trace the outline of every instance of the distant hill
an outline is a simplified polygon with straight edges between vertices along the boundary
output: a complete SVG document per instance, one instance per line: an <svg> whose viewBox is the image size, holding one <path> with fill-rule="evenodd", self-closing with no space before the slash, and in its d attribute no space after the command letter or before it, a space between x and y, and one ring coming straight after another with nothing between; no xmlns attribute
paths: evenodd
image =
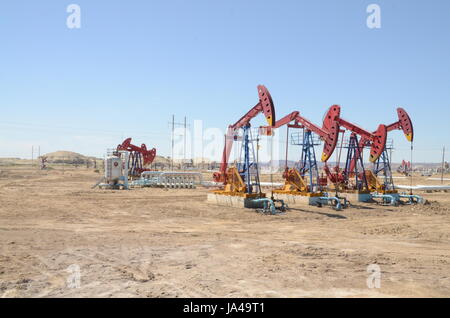
<svg viewBox="0 0 450 318"><path fill-rule="evenodd" d="M98 158L82 155L82 154L70 151L58 151L49 153L43 155L43 157L47 157L47 163L55 163L78 164L83 164L88 161L97 160L101 161L105 158ZM170 159L157 155L153 163L159 164L165 166L170 164Z"/></svg>
<svg viewBox="0 0 450 318"><path fill-rule="evenodd" d="M165 157L156 155L155 159L154 159L153 163L156 163L166 165L170 165L171 161L170 159Z"/></svg>
<svg viewBox="0 0 450 318"><path fill-rule="evenodd" d="M97 158L85 156L81 154L75 152L67 151L58 151L49 153L43 155L43 157L47 157L47 162L52 163L57 163L78 164L82 164L87 162L88 161L92 160L97 159Z"/></svg>

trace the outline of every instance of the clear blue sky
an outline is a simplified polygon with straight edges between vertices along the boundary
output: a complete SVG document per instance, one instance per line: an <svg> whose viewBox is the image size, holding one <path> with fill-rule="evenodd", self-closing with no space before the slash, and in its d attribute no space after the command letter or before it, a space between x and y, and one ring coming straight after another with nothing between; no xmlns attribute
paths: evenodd
<svg viewBox="0 0 450 318"><path fill-rule="evenodd" d="M76 0L64 1L16 1L0 2L0 110L0 156L29 157L31 145L40 146L42 153L65 149L101 157L106 148L114 146L124 137L132 136L137 144L144 142L151 147L156 147L160 155L170 155L168 123L174 113L179 121L186 115L190 123L195 119L203 119L205 127L227 127L257 102L256 84L264 84L270 89L279 118L293 110L297 110L317 124L321 123L324 112L331 104L341 104L345 118L373 131L381 123L389 124L396 119L395 107L402 106L408 111L414 122L416 136L414 161L439 162L443 144L450 150L450 0L419 1L405 0L388 1L334 0L324 1L205 0L125 1ZM75 3L81 7L81 29L70 29L66 27L67 5ZM381 29L368 29L366 8L371 2L381 6ZM409 157L409 145L399 131L391 134L396 146L394 161Z"/></svg>

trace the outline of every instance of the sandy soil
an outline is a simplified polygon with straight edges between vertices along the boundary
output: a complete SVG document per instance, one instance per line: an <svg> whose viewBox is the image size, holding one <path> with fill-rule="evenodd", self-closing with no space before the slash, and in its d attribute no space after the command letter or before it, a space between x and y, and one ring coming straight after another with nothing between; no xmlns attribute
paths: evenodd
<svg viewBox="0 0 450 318"><path fill-rule="evenodd" d="M7 297L309 297L422 297L450 297L450 193L427 193L423 195L432 203L424 206L387 207L371 204L358 204L342 212L336 212L329 208L295 207L284 215L271 216L258 214L251 210L213 206L206 202L207 189L184 190L140 189L125 191L90 190L99 176L90 170L40 171L24 167L0 167L0 296ZM381 271L381 288L371 288L367 286L369 264L379 264Z"/></svg>

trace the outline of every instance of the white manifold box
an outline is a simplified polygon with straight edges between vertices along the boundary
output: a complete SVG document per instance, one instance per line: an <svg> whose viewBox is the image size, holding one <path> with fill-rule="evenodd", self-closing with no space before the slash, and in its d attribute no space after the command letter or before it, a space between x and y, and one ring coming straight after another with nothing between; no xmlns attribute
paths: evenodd
<svg viewBox="0 0 450 318"><path fill-rule="evenodd" d="M114 181L118 181L120 177L124 176L123 175L122 163L122 159L120 157L114 156L110 156L105 159L105 179L109 182Z"/></svg>

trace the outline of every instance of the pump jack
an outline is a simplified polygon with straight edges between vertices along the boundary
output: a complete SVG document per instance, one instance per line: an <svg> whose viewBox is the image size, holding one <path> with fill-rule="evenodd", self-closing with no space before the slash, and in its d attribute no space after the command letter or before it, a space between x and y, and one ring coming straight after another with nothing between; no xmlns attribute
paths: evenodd
<svg viewBox="0 0 450 318"><path fill-rule="evenodd" d="M325 171L331 180L334 182L336 189L341 188L341 190L355 190L363 192L369 192L369 188L362 160L361 161L363 148L359 146L363 142L370 144L370 162L376 162L382 154L385 148L387 137L387 126L380 124L377 130L373 133L362 128L340 117L340 111L341 109L339 105L332 105L324 116L323 127L325 129L331 125L331 123L337 122L339 126L349 130L351 134L348 144L347 160L345 165L345 169L342 172L338 166L334 168L335 173L331 172L328 166L325 166ZM355 177L355 182L353 187L349 187L350 183L350 177ZM362 167L361 173L355 170L359 162ZM362 136L358 143L357 136Z"/></svg>
<svg viewBox="0 0 450 318"><path fill-rule="evenodd" d="M297 200L306 201L311 205L316 205L320 206L324 203L331 204L337 211L347 206L347 201L343 198L326 196L323 190L323 178L320 178L315 153L314 146L318 145L318 142L314 140L314 133L325 143L322 151L321 160L326 161L330 158L336 147L339 133L339 127L337 123L330 122L328 129L324 129L314 124L306 118L302 117L298 111L294 111L276 122L272 128L279 128L285 124L289 128L298 128L303 129L302 139L297 144L302 146L301 158L298 167L293 167L289 168L287 165L287 148L286 151L286 166L283 175L285 182L283 188L274 190L273 191L278 197L289 200L295 203ZM269 127L260 127L263 129L272 129Z"/></svg>
<svg viewBox="0 0 450 318"><path fill-rule="evenodd" d="M332 105L329 109L325 115L323 122L323 128L326 129L336 122L341 126L355 134L361 136L361 138L365 140L370 141L371 148L370 153L370 162L375 162L380 156L385 147L387 138L387 127L381 123L376 131L372 133L340 117L340 105Z"/></svg>
<svg viewBox="0 0 450 318"><path fill-rule="evenodd" d="M129 176L134 177L138 177L141 173L145 171L149 171L149 169L144 167L150 165L153 161L156 155L156 149L152 148L151 150L147 150L146 144L143 144L139 147L132 144L131 143L132 138L126 138L122 143L118 145L116 150L117 152L122 151L129 151L128 163L129 171Z"/></svg>
<svg viewBox="0 0 450 318"><path fill-rule="evenodd" d="M302 145L302 157L300 169L286 167L283 176L285 180L284 188L279 190L274 190L274 193L297 194L312 196L322 196L320 189L320 183L314 149L314 143L312 133L318 135L324 142L324 146L321 157L322 162L328 160L336 147L338 135L338 127L337 123L331 123L327 130L321 128L300 115L299 111L294 111L281 119L274 124L272 128L279 128L285 125L289 128L299 128L304 129ZM309 175L309 186L306 181L305 176L307 172ZM266 129L270 129L270 127L262 127Z"/></svg>
<svg viewBox="0 0 450 318"><path fill-rule="evenodd" d="M324 120L323 127L327 127L332 118L345 128L351 131L353 136L359 135L361 137L357 145L357 151L355 151L353 156L347 158L346 168L345 173L339 174L339 169L337 166L335 170L337 177L330 173L329 168L325 167L326 172L334 182L346 184L350 175L358 175L356 170L358 162L362 163L362 158L364 147L370 147L371 151L369 160L375 165L374 170L363 170L360 176L366 180L368 190L381 192L394 191L389 155L386 147L387 133L395 129L403 131L408 141L412 142L414 137L412 121L406 111L402 108L397 108L398 121L386 126L381 124L376 132L370 133L345 120L340 117L340 105L332 105L326 114ZM377 177L381 171L384 178L384 182L380 182Z"/></svg>
<svg viewBox="0 0 450 318"><path fill-rule="evenodd" d="M400 198L408 198L410 203L424 202L422 199L416 200L418 196L404 194L399 194L394 185L391 167L391 161L388 150L391 149L386 146L387 133L394 130L402 130L407 140L411 142L411 152L414 134L412 121L406 111L402 108L397 108L398 121L386 126L380 124L377 131L370 134L366 131L362 131L354 125L340 118L340 107L337 105L332 105L324 118L324 126L327 127L327 122L332 118L349 130L352 131L352 135L359 134L361 138L358 143L357 148L353 155L347 158L346 169L349 173L339 173L339 167L335 167L336 175L335 179L345 185L348 180L349 175L358 175L365 179L367 188L372 194L372 198L382 198L384 203L396 205L400 202ZM363 172L359 174L357 170L357 163L360 162L362 167L362 158L364 147L370 147L371 151L370 160L374 165L372 170L362 168ZM380 175L384 180L379 180ZM329 171L328 167L324 167Z"/></svg>
<svg viewBox="0 0 450 318"><path fill-rule="evenodd" d="M221 162L220 171L213 174L214 181L224 183L224 190L213 191L217 194L236 196L241 196L247 198L262 198L266 195L260 191L259 176L257 164L254 153L253 140L250 129L251 128L250 121L260 113L263 113L270 128L275 122L275 110L272 98L266 87L262 85L258 85L258 90L259 102L234 124L228 126L227 132L225 138L225 145ZM228 163L234 140L238 140L238 134L240 130L243 132L242 140L242 144L244 156L243 161L239 163L237 167L228 167ZM254 180L251 180L253 176Z"/></svg>
<svg viewBox="0 0 450 318"><path fill-rule="evenodd" d="M411 162L409 161L402 160L402 161L401 165L397 168L397 172L406 176L409 176L412 171L411 166Z"/></svg>
<svg viewBox="0 0 450 318"><path fill-rule="evenodd" d="M373 172L373 174L377 177L381 174L383 178L383 183L379 182L375 185L371 184L371 190L384 193L398 193L396 192L392 176L391 159L389 155L387 147L385 147L381 156L375 162L375 166ZM412 121L406 111L402 108L397 108L398 121L395 122L387 126L387 131L389 132L395 130L402 130L406 138L411 144L411 151L412 149L412 144L414 137L414 133ZM360 146L361 150L368 142L366 141L361 141ZM370 171L366 171L366 175L372 174L372 171L368 170Z"/></svg>

